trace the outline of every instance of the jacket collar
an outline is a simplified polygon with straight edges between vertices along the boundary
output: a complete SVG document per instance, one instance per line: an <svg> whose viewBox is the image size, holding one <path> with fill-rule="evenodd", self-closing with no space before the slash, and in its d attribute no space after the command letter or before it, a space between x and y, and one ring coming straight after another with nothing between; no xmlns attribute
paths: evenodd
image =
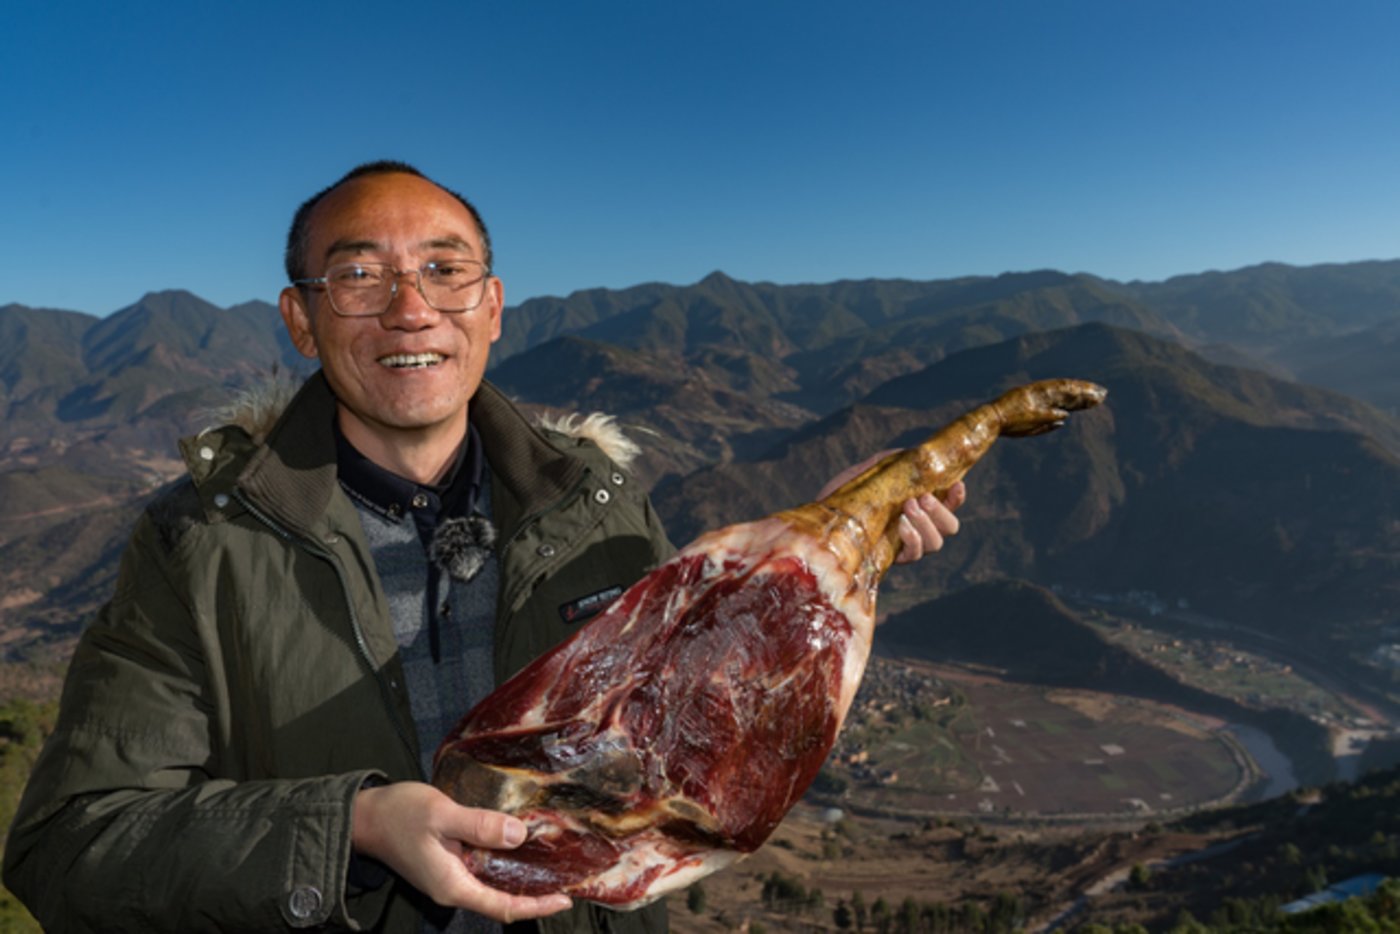
<svg viewBox="0 0 1400 934"><path fill-rule="evenodd" d="M318 371L306 381L269 432L265 443L259 448L240 474L239 485L250 497L294 529L304 533L313 529L326 511L336 487L337 470L334 425L336 409L335 399L322 373Z"/></svg>
<svg viewBox="0 0 1400 934"><path fill-rule="evenodd" d="M248 496L298 532L308 533L319 525L338 489L334 422L337 403L323 374L318 371L305 382L267 435L266 440L240 473L238 484ZM576 487L587 471L586 463L553 444L529 422L500 390L484 380L469 404L469 416L481 437L482 447L491 468L494 489L508 495L495 498L497 511L505 508L510 514L499 516L496 523L503 533L519 519L547 509Z"/></svg>
<svg viewBox="0 0 1400 934"><path fill-rule="evenodd" d="M583 460L566 452L547 439L515 406L502 392L489 382L483 381L470 403L469 417L482 437L484 451L492 472L493 498L497 526L506 538L517 521L551 507L578 486L588 469Z"/></svg>

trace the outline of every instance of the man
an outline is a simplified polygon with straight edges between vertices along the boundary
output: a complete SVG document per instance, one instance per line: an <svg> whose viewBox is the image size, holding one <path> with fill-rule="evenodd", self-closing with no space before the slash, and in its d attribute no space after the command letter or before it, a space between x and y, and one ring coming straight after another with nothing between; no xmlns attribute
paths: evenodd
<svg viewBox="0 0 1400 934"><path fill-rule="evenodd" d="M321 365L271 426L230 425L181 442L191 476L154 501L134 530L113 597L86 631L71 663L57 728L36 765L6 846L5 880L46 927L56 930L255 930L320 926L391 931L499 929L496 922L538 918L542 931L664 930L663 907L619 914L558 895L526 897L488 889L465 870L463 848L518 846L524 825L507 815L458 805L425 782L434 745L468 705L572 631L563 609L633 582L672 552L643 492L596 441L532 426L482 377L504 306L485 228L471 204L401 163L373 163L354 170L301 207L287 241L289 285L280 296L281 315L298 350ZM906 507L905 554L915 558L958 529L950 508L927 497Z"/></svg>

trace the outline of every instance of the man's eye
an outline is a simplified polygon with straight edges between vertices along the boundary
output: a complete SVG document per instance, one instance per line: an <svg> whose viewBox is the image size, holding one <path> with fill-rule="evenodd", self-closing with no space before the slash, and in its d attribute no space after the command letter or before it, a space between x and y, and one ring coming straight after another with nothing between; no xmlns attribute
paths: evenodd
<svg viewBox="0 0 1400 934"><path fill-rule="evenodd" d="M439 281L447 283L467 282L480 275L480 267L473 261L444 260L427 264L424 270L426 275Z"/></svg>
<svg viewBox="0 0 1400 934"><path fill-rule="evenodd" d="M373 285L383 280L383 274L379 269L356 264L337 267L330 271L330 276L333 281L339 284L357 286Z"/></svg>

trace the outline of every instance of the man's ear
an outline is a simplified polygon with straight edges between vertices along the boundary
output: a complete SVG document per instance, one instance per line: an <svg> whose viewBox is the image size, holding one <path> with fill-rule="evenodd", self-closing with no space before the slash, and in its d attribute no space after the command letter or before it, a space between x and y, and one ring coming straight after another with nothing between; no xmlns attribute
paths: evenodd
<svg viewBox="0 0 1400 934"><path fill-rule="evenodd" d="M287 286L281 292L279 298L279 310L292 343L303 356L309 359L316 359L318 352L310 315L303 292L295 286Z"/></svg>
<svg viewBox="0 0 1400 934"><path fill-rule="evenodd" d="M490 339L493 344L501 335L501 323L504 297L502 280L493 276L488 278L486 285L486 292L482 303L487 306L487 310L491 320L490 331Z"/></svg>

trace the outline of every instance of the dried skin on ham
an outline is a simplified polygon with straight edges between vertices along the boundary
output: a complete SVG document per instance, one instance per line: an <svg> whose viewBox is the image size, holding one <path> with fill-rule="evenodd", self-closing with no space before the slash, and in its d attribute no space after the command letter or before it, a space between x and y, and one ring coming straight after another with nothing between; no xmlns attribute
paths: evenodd
<svg viewBox="0 0 1400 934"><path fill-rule="evenodd" d="M1020 387L962 417L921 445L887 458L821 501L705 534L631 588L573 638L536 660L472 709L437 751L433 782L464 804L508 811L525 820L530 836L517 850L471 850L467 867L490 886L528 895L558 892L619 907L636 907L689 884L759 847L806 790L829 753L864 672L873 633L876 591L899 546L897 523L903 501L922 492L942 493L958 481L998 437L1039 434L1062 425L1068 412L1093 406L1105 397L1103 388L1078 380L1052 380Z"/></svg>

